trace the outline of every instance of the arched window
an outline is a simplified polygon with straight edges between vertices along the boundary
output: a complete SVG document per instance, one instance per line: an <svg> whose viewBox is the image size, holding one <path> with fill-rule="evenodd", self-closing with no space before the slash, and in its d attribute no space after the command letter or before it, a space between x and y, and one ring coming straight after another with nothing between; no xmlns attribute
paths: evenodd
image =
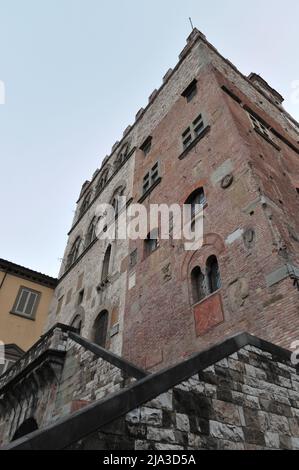
<svg viewBox="0 0 299 470"><path fill-rule="evenodd" d="M103 263L102 272L101 282L106 282L108 279L110 263L111 255L111 245L109 245L106 250Z"/></svg>
<svg viewBox="0 0 299 470"><path fill-rule="evenodd" d="M80 253L81 243L81 239L79 236L74 243L68 256L67 261L66 269L67 269L74 264L74 263L78 258Z"/></svg>
<svg viewBox="0 0 299 470"><path fill-rule="evenodd" d="M219 267L217 257L213 255L208 258L206 266L207 283L209 292L211 294L215 292L221 288L221 279Z"/></svg>
<svg viewBox="0 0 299 470"><path fill-rule="evenodd" d="M206 202L206 198L204 190L205 189L201 187L193 192L188 198L185 204L191 206L191 219L193 219L196 214L200 211L201 211L203 207Z"/></svg>
<svg viewBox="0 0 299 470"><path fill-rule="evenodd" d="M192 270L191 275L191 279L192 293L193 303L195 304L199 302L205 298L206 294L205 281L205 277L201 270L201 268L197 266Z"/></svg>
<svg viewBox="0 0 299 470"><path fill-rule="evenodd" d="M93 339L94 343L101 347L105 348L107 340L108 324L109 315L107 310L105 310L100 313L95 321L93 329Z"/></svg>
<svg viewBox="0 0 299 470"><path fill-rule="evenodd" d="M96 189L96 193L98 194L105 186L107 182L109 174L109 170L107 168L102 174L99 179Z"/></svg>
<svg viewBox="0 0 299 470"><path fill-rule="evenodd" d="M91 222L89 226L88 231L86 237L86 247L88 247L96 238L97 219L98 218L94 217Z"/></svg>
<svg viewBox="0 0 299 470"><path fill-rule="evenodd" d="M22 423L22 424L16 431L12 439L12 441L14 441L21 438L22 437L35 431L38 430L38 426L36 421L34 418L30 418L26 420Z"/></svg>
<svg viewBox="0 0 299 470"><path fill-rule="evenodd" d="M79 216L83 215L87 209L90 203L91 195L90 191L84 198L81 206Z"/></svg>
<svg viewBox="0 0 299 470"><path fill-rule="evenodd" d="M82 319L81 315L76 315L72 322L70 326L76 329L76 331L79 335L81 334L82 324Z"/></svg>
<svg viewBox="0 0 299 470"><path fill-rule="evenodd" d="M114 193L111 202L111 204L114 210L114 211L116 217L122 208L123 208L121 202L122 202L120 198L124 195L125 188L122 186L121 185Z"/></svg>
<svg viewBox="0 0 299 470"><path fill-rule="evenodd" d="M115 164L116 169L121 166L121 165L125 160L127 157L129 153L129 149L130 147L128 143L127 143L123 145L119 153L118 154L116 159Z"/></svg>

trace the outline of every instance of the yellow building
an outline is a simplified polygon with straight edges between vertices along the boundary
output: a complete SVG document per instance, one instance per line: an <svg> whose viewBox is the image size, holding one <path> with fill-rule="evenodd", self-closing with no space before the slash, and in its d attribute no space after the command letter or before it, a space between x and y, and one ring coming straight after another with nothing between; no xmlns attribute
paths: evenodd
<svg viewBox="0 0 299 470"><path fill-rule="evenodd" d="M0 370L0 374L6 370L12 362L14 362L38 340L42 334L45 325L50 304L58 280L45 275L2 259L0 259ZM3 350L5 350L5 364L3 360Z"/></svg>

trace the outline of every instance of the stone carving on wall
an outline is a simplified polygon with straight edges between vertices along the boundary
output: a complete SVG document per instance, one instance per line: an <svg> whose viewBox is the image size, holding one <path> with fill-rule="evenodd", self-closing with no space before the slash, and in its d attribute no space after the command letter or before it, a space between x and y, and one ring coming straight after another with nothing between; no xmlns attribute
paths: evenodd
<svg viewBox="0 0 299 470"><path fill-rule="evenodd" d="M245 278L241 278L236 280L229 286L228 291L228 296L231 309L234 312L238 311L240 307L242 307L244 304L249 295L249 287L248 282Z"/></svg>

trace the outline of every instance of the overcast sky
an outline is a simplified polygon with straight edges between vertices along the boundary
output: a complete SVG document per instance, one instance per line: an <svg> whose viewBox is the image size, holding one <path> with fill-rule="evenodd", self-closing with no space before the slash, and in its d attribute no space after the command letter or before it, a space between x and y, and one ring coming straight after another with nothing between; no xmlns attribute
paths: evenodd
<svg viewBox="0 0 299 470"><path fill-rule="evenodd" d="M90 177L126 127L134 121L134 117L139 108L146 105L148 97L154 89L159 87L168 68L174 66L191 30L188 17L192 17L194 25L203 32L222 54L236 64L243 73L257 72L286 97L285 107L299 120L299 105L292 101L292 82L299 80L298 59L298 32L299 2L295 0L254 0L248 1L230 0L122 0L0 0L0 79L6 85L6 105L0 105L0 257L56 277L64 250L77 198L83 181Z"/></svg>

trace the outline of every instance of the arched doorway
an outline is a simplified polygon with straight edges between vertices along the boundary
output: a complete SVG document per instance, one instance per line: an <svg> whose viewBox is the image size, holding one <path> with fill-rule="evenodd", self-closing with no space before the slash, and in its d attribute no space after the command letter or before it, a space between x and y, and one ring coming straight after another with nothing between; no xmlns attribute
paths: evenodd
<svg viewBox="0 0 299 470"><path fill-rule="evenodd" d="M76 315L72 322L70 326L76 329L76 331L79 335L81 334L82 324L82 319L81 315Z"/></svg>
<svg viewBox="0 0 299 470"><path fill-rule="evenodd" d="M22 437L35 431L38 430L38 426L36 421L34 418L30 418L26 420L22 423L22 424L17 430L14 435L12 439L12 441L14 441L21 438Z"/></svg>
<svg viewBox="0 0 299 470"><path fill-rule="evenodd" d="M105 348L106 346L107 341L108 323L109 315L107 310L103 310L98 316L95 321L93 329L93 339L94 343L101 347Z"/></svg>

